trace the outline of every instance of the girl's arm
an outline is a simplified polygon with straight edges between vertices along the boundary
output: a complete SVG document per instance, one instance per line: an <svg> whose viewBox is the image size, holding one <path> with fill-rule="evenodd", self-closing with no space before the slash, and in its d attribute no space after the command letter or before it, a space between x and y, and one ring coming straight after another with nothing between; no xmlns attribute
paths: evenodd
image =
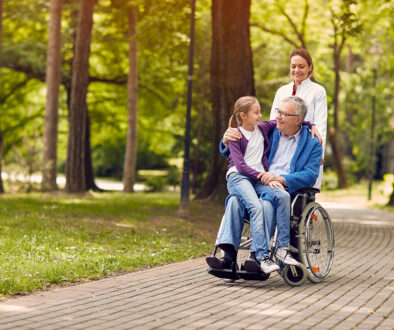
<svg viewBox="0 0 394 330"><path fill-rule="evenodd" d="M230 151L231 158L238 172L252 179L259 181L258 176L261 173L248 166L244 160L244 155L242 154L239 141L229 141L228 143Z"/></svg>

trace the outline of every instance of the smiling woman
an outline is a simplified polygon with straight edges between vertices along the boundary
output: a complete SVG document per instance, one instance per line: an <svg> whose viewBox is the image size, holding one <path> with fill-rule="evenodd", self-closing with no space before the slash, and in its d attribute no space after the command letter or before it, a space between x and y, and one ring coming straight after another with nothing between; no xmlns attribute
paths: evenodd
<svg viewBox="0 0 394 330"><path fill-rule="evenodd" d="M274 99L271 110L270 119L275 119L277 114L276 109L279 108L285 98L291 96L300 96L306 104L308 109L305 120L313 123L317 129L323 141L323 158L326 141L327 123L327 96L324 87L316 83L311 80L314 72L314 67L312 57L308 50L302 48L298 48L291 53L290 58L290 70L291 82L279 88ZM316 182L315 187L320 189L323 169L321 165L319 177Z"/></svg>

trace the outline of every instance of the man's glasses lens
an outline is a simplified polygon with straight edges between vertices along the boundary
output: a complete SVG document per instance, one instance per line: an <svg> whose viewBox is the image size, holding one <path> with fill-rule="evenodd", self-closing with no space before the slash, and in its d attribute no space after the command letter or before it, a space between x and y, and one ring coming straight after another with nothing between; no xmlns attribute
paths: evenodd
<svg viewBox="0 0 394 330"><path fill-rule="evenodd" d="M289 114L283 111L282 111L278 108L275 109L275 110L277 114L283 117L287 118L289 116L298 116L300 115L294 114Z"/></svg>

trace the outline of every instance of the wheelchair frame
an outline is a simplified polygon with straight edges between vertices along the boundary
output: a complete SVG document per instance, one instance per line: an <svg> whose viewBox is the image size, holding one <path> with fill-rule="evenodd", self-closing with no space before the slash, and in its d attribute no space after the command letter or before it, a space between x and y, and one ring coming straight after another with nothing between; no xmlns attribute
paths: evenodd
<svg viewBox="0 0 394 330"><path fill-rule="evenodd" d="M293 286L298 286L303 284L307 278L313 283L318 283L328 276L333 264L335 247L334 233L330 217L327 212L320 204L315 201L315 195L320 190L313 188L302 188L291 202L290 233L290 244L289 249L295 259L300 262L300 266L289 266L277 261L280 267L279 273L287 284ZM237 263L233 263L231 270L227 269L223 270L208 268L208 273L221 278L225 278L233 281L238 279L253 280L267 280L271 274L266 274L260 270L256 272L246 272L243 266L243 262L249 257L249 251L252 241L249 220L245 217L241 240L238 252L238 258L239 268ZM271 258L275 252L276 230L272 246ZM216 254L218 248L216 245L212 256Z"/></svg>

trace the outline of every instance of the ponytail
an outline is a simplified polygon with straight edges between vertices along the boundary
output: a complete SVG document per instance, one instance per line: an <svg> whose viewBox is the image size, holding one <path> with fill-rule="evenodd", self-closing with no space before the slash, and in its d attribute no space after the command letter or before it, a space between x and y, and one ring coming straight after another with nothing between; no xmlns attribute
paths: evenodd
<svg viewBox="0 0 394 330"><path fill-rule="evenodd" d="M231 116L229 120L229 124L228 126L233 128L237 128L238 126L238 124L235 116L234 114L232 115Z"/></svg>

